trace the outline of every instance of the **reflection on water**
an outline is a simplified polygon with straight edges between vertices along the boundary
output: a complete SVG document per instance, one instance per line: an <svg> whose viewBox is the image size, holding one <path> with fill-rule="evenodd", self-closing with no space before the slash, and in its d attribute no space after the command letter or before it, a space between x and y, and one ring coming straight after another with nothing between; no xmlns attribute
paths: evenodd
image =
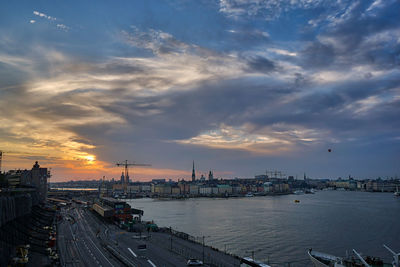
<svg viewBox="0 0 400 267"><path fill-rule="evenodd" d="M316 250L342 256L353 248L366 254L383 257L390 260L390 256L382 246L383 242L400 252L400 245L398 241L400 236L400 199L394 198L392 194L337 191L322 191L315 194L256 197L249 198L213 199L204 198L181 200L161 201L149 199L129 200L133 207L144 209L144 220L153 220L160 226L170 226L177 230L189 233L194 236L207 236L206 243L223 250L225 249L240 256L249 256L254 249L256 259L280 263L292 261L291 266L311 266L306 256L306 250L311 247ZM295 199L299 199L301 203L294 203ZM282 266L282 264L270 264L276 266Z"/></svg>

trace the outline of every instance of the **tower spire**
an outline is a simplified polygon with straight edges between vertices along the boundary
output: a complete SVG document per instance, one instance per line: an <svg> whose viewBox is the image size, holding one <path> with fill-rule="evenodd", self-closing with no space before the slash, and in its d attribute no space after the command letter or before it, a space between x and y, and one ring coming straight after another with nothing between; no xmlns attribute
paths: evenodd
<svg viewBox="0 0 400 267"><path fill-rule="evenodd" d="M192 176L192 181L194 182L196 177L195 176L195 172L194 161L193 159L193 163Z"/></svg>

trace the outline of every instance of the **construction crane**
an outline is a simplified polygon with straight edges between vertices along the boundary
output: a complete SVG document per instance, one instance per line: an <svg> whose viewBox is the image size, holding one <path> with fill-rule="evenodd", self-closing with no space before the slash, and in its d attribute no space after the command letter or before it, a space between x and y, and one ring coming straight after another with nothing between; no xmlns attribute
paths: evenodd
<svg viewBox="0 0 400 267"><path fill-rule="evenodd" d="M117 166L121 167L120 166L124 167L124 191L126 194L127 185L129 176L128 171L128 167L131 166L151 166L151 164L143 164L132 162L133 163L128 163L128 160L126 160L123 162L116 163L116 167Z"/></svg>

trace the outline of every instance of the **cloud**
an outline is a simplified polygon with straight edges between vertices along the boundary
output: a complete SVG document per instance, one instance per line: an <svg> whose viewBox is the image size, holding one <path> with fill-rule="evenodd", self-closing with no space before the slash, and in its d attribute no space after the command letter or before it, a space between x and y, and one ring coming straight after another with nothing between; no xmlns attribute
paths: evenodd
<svg viewBox="0 0 400 267"><path fill-rule="evenodd" d="M147 32L140 31L136 26L132 26L130 32L126 31L121 31L122 38L128 43L136 47L148 49L152 51L156 55L168 54L177 53L184 53L191 49L195 49L195 46L186 44L174 38L171 34L158 30L151 29Z"/></svg>
<svg viewBox="0 0 400 267"><path fill-rule="evenodd" d="M67 26L63 24L59 24L55 25L58 26L56 27L65 31L68 31L70 28Z"/></svg>
<svg viewBox="0 0 400 267"><path fill-rule="evenodd" d="M33 14L42 18L43 18L53 21L57 20L57 18L50 16L47 15L43 13L37 11L33 11Z"/></svg>
<svg viewBox="0 0 400 267"><path fill-rule="evenodd" d="M229 0L219 0L219 11L229 17L236 19L243 17L259 17L266 20L274 20L280 17L281 14L290 10L299 9L311 9L323 6L328 7L336 5L342 1L307 0L295 0L297 1L289 0Z"/></svg>
<svg viewBox="0 0 400 267"><path fill-rule="evenodd" d="M248 65L250 70L257 72L266 73L276 70L276 66L275 63L268 59L263 57L257 56L259 57L255 57L248 60Z"/></svg>
<svg viewBox="0 0 400 267"><path fill-rule="evenodd" d="M285 152L292 151L292 152L299 143L318 142L318 138L322 137L326 138L326 136L310 129L305 129L301 126L297 125L288 125L280 124L268 126L269 127L256 128L252 125L246 124L239 127L233 127L222 124L219 128L204 132L197 136L183 140L175 140L176 143L203 146L217 149L244 150L252 153L277 155Z"/></svg>
<svg viewBox="0 0 400 267"><path fill-rule="evenodd" d="M43 18L49 20L50 22L55 24L56 28L62 30L66 32L72 28L64 24L60 23L56 23L56 21L58 22L59 20L55 17L47 15L47 14L36 11L33 11L33 14L41 18ZM32 23L32 24L36 22L35 20L31 20L30 23Z"/></svg>
<svg viewBox="0 0 400 267"><path fill-rule="evenodd" d="M169 175L186 176L189 171L181 171L177 162L187 160L188 155L199 155L202 159L238 157L236 162L255 155L261 159L286 156L329 143L364 145L377 137L390 140L399 129L399 30L393 14L399 11L391 4L337 1L244 1L225 0L219 2L221 14L238 20L227 24L218 38L205 41L201 45L176 37L171 27L155 28L146 24L118 32L118 39L111 42L123 41L110 50L105 48L103 57L90 60L90 56L79 57L75 43L26 46L23 53L1 53L0 57L2 73L17 73L18 78L0 87L0 138L2 147L54 155L47 161L57 169L71 176L102 177L102 173L119 174L111 164L117 158L136 157L141 161L154 163L156 167L138 171L147 177ZM279 20L285 12L294 12L299 9L307 9L308 17L296 24L296 36L282 35L278 41L273 22L260 26L255 23L258 19ZM35 15L46 20L60 30L70 30L61 20L36 11ZM5 41L3 46L10 50L14 47Z"/></svg>

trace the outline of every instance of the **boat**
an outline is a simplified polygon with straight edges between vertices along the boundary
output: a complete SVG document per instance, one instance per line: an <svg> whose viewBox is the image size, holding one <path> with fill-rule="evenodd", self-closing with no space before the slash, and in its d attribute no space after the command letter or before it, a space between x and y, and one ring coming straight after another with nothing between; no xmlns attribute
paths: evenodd
<svg viewBox="0 0 400 267"><path fill-rule="evenodd" d="M400 196L400 192L398 188L398 186L396 186L396 191L394 192L394 196Z"/></svg>
<svg viewBox="0 0 400 267"><path fill-rule="evenodd" d="M399 267L399 261L400 253L396 253L385 245L383 245L393 256L393 263L384 263L380 258L367 256L368 257L362 257L357 251L353 249L353 252L356 257L352 256L344 257L346 258L339 257L322 252L314 251L311 249L308 250L308 254L312 262L315 267Z"/></svg>
<svg viewBox="0 0 400 267"><path fill-rule="evenodd" d="M300 200L296 200L298 199L294 200L295 203L300 203Z"/></svg>
<svg viewBox="0 0 400 267"><path fill-rule="evenodd" d="M244 196L247 197L254 197L254 194L250 192L249 192Z"/></svg>
<svg viewBox="0 0 400 267"><path fill-rule="evenodd" d="M315 192L315 190L313 189L306 189L305 192L305 194L314 194Z"/></svg>
<svg viewBox="0 0 400 267"><path fill-rule="evenodd" d="M270 265L257 261L250 257L245 257L240 260L240 267L271 267Z"/></svg>
<svg viewBox="0 0 400 267"><path fill-rule="evenodd" d="M295 190L293 193L297 195L305 194L304 193L304 191L302 190Z"/></svg>

